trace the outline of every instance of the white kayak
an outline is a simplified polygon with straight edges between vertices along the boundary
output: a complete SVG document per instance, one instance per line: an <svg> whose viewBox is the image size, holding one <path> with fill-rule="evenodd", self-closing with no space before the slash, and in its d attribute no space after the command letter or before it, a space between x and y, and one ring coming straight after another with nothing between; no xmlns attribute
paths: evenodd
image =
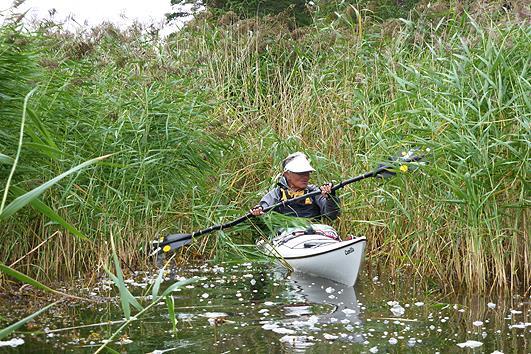
<svg viewBox="0 0 531 354"><path fill-rule="evenodd" d="M258 244L259 248L268 255L273 256L288 263L295 271L329 279L350 286L355 284L362 261L367 240L364 236L341 241L334 229L327 225L314 224L306 230L293 228L285 230L281 234L270 241L260 240Z"/></svg>

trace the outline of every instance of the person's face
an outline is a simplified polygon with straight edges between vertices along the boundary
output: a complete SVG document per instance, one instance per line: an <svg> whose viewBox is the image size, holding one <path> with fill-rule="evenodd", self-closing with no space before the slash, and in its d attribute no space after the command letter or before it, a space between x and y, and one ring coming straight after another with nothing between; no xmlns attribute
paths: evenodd
<svg viewBox="0 0 531 354"><path fill-rule="evenodd" d="M296 172L287 171L285 174L286 180L287 178L288 186L291 188L299 190L305 189L308 185L310 176L310 172L294 173Z"/></svg>

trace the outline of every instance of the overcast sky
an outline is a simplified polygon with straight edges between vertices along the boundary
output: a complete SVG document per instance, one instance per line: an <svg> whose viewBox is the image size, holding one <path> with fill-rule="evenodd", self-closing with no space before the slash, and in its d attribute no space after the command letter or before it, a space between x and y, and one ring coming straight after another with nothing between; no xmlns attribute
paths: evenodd
<svg viewBox="0 0 531 354"><path fill-rule="evenodd" d="M49 11L55 9L56 12L53 18L57 21L62 22L70 16L74 18L79 25L72 23L67 24L69 29L76 29L75 26L93 26L105 21L109 21L121 26L126 26L136 20L142 23L155 24L159 24L163 23L165 13L171 12L172 8L169 0L84 0L80 1L72 0L26 0L23 4L18 7L17 12L23 12L30 9L26 16L28 20L37 18L41 19L50 17ZM9 10L12 6L14 0L0 0L0 16L9 14Z"/></svg>

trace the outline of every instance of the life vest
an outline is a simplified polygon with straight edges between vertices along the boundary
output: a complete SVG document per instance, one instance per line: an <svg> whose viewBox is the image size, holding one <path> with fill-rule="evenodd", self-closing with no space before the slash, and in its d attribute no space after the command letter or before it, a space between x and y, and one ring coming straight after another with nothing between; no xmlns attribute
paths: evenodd
<svg viewBox="0 0 531 354"><path fill-rule="evenodd" d="M292 199L303 195L308 193L308 191L307 190L295 191L291 191L288 189L284 188L280 188L281 194L281 201L287 201L288 199ZM312 198L308 197L304 200L304 205L310 205L313 203Z"/></svg>
<svg viewBox="0 0 531 354"><path fill-rule="evenodd" d="M320 208L316 202L315 203L314 197L308 197L303 200L288 204L279 206L274 210L286 215L290 215L295 216L309 218L318 217L320 214ZM295 192L293 192L286 188L281 186L279 189L279 196L281 201L286 201L290 199L295 198L308 193L310 190L306 190Z"/></svg>

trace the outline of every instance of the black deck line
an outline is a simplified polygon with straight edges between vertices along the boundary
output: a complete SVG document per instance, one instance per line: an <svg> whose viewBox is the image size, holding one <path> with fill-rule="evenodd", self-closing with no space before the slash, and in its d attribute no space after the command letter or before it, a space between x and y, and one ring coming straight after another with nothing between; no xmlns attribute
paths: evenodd
<svg viewBox="0 0 531 354"><path fill-rule="evenodd" d="M367 241L366 237L365 239L356 240L356 241L344 246L319 253L317 253L310 255L294 257L283 257L283 259L287 260L296 259L300 259L312 257L328 253L332 252L351 246L360 242L367 242Z"/></svg>

